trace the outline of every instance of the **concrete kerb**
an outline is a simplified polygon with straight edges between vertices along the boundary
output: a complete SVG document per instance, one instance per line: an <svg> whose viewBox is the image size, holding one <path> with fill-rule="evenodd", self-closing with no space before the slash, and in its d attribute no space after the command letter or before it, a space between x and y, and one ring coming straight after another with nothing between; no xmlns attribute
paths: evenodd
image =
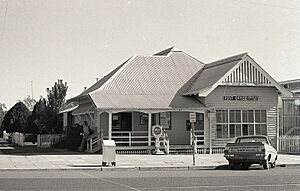
<svg viewBox="0 0 300 191"><path fill-rule="evenodd" d="M193 166L194 167L189 166L183 167L152 167L148 166L150 167L75 167L55 168L30 168L9 168L5 169L5 168L0 169L0 171L54 171L81 170L110 171L171 171L182 170L180 171L187 170L199 170L210 169L212 170L217 167L213 166L209 166L203 167L197 166L199 167Z"/></svg>
<svg viewBox="0 0 300 191"><path fill-rule="evenodd" d="M53 168L35 168L37 169L31 168L9 168L5 169L5 168L0 169L0 171L64 171L85 170L106 171L174 171L181 170L179 171L200 170L216 170L218 166L182 166L178 167L174 166L170 167L153 167L149 166L137 167L91 167L85 166L87 167L83 167L69 166L71 167ZM278 168L279 167L300 167L300 164L280 164L275 166ZM223 170L228 170L229 168L228 167Z"/></svg>

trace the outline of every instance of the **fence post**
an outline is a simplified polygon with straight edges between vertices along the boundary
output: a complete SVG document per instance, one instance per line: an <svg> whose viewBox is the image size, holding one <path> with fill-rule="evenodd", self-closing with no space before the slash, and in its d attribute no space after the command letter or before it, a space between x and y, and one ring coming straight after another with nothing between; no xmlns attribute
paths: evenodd
<svg viewBox="0 0 300 191"><path fill-rule="evenodd" d="M90 151L92 151L93 147L92 142L93 144L93 139L91 137L90 139Z"/></svg>
<svg viewBox="0 0 300 191"><path fill-rule="evenodd" d="M130 147L132 143L131 142L131 132L129 132L129 145Z"/></svg>

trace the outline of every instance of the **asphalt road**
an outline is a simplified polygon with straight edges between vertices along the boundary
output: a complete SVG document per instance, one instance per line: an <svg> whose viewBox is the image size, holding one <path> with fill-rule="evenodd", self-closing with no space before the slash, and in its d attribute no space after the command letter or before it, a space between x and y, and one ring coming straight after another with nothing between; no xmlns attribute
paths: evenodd
<svg viewBox="0 0 300 191"><path fill-rule="evenodd" d="M109 191L116 190L140 191L163 190L185 190L189 191L194 190L220 190L224 191L228 190L232 191L239 190L247 191L258 190L270 190L274 191L279 190L300 190L300 167L291 167L279 168L267 170L258 167L247 170L193 170L159 171L98 171L94 170L54 171L0 171L0 191L32 190L39 191L45 190L46 191L55 190L74 191L105 190Z"/></svg>

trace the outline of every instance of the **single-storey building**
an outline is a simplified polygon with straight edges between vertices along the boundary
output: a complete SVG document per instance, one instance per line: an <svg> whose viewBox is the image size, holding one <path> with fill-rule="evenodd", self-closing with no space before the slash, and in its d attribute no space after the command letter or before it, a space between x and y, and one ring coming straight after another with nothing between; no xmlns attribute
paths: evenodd
<svg viewBox="0 0 300 191"><path fill-rule="evenodd" d="M161 125L164 130L164 138L168 137L170 148L189 148L192 142L190 118L190 113L196 113L195 132L199 152L213 151L214 149L223 148L227 142L232 141L234 137L242 135L267 135L275 146L278 135L280 101L282 96L289 98L292 94L275 81L260 65L246 53L233 56L206 64L178 49L172 47L150 56L134 56L130 58L76 97L71 98L67 103L74 103L64 111L65 126L70 126L87 120L95 130L95 134L89 138L89 152L94 152L100 149L100 139L112 139L116 141L117 150L133 150L146 151L154 148L154 140L151 129L155 125Z"/></svg>

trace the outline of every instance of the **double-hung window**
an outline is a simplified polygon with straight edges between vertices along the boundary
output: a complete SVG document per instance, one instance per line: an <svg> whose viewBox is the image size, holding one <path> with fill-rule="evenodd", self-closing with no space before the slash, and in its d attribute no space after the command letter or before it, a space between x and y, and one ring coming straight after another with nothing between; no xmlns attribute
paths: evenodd
<svg viewBox="0 0 300 191"><path fill-rule="evenodd" d="M267 133L266 116L266 110L218 110L217 109L216 114L217 137L218 138L231 138L243 135L266 135Z"/></svg>

